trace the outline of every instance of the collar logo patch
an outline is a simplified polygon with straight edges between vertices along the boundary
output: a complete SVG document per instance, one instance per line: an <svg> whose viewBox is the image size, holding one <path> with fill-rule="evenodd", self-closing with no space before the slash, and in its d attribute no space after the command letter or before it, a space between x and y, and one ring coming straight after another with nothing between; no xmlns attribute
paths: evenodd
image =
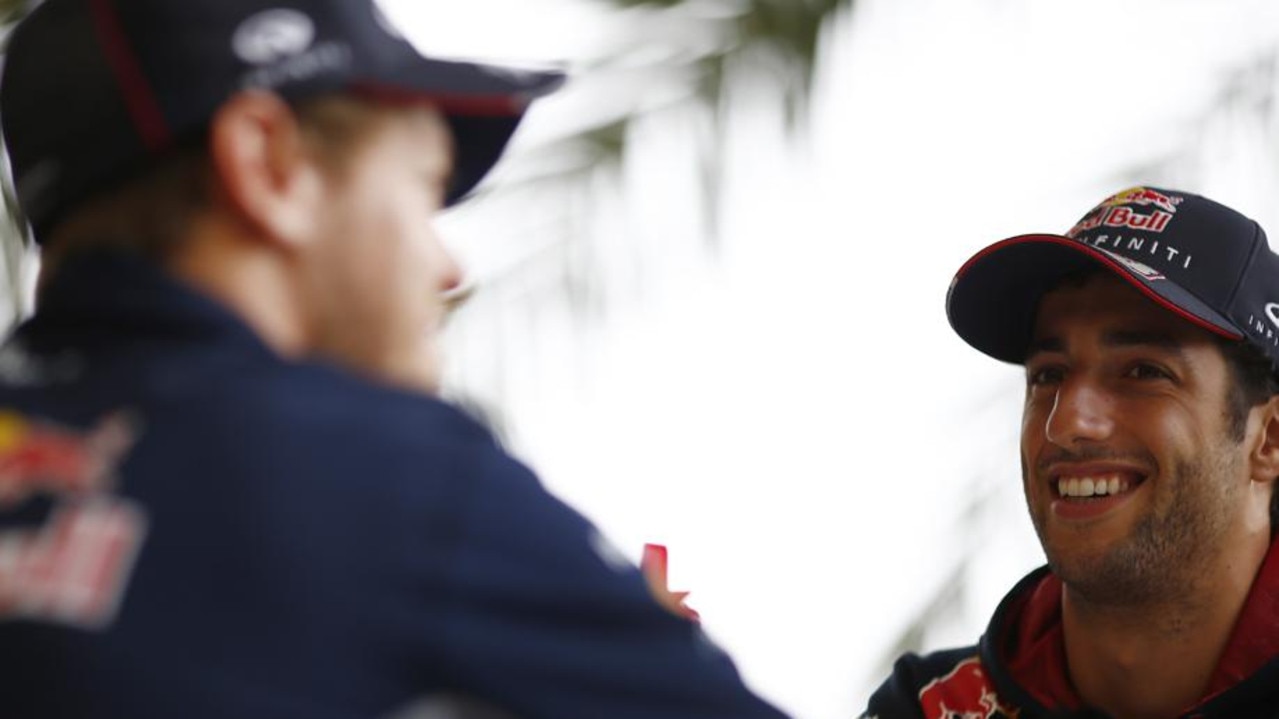
<svg viewBox="0 0 1279 719"><path fill-rule="evenodd" d="M984 670L979 657L974 656L958 664L950 673L931 682L922 689L919 695L920 706L926 719L1018 719L1020 711L1002 704L997 695L992 681Z"/></svg>

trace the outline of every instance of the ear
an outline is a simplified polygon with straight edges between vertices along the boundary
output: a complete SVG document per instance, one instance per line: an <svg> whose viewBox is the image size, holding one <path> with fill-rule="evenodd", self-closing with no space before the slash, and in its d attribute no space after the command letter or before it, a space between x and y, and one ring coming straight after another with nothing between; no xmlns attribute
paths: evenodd
<svg viewBox="0 0 1279 719"><path fill-rule="evenodd" d="M1252 411L1260 422L1259 431L1250 457L1251 463L1251 477L1254 482L1271 483L1279 476L1279 395L1274 395L1264 404L1254 407Z"/></svg>
<svg viewBox="0 0 1279 719"><path fill-rule="evenodd" d="M287 246L305 244L317 229L320 209L324 200L324 176L307 147L295 114L287 103L276 94L250 90L234 96L221 107L212 119L209 134L209 152L221 199L235 217L264 239Z"/></svg>

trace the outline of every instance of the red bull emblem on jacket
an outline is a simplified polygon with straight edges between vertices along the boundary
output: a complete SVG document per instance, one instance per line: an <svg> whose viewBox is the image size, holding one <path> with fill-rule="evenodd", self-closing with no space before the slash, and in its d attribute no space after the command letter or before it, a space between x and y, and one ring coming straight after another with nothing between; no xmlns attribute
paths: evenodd
<svg viewBox="0 0 1279 719"><path fill-rule="evenodd" d="M975 656L960 663L948 674L929 683L920 691L919 700L925 719L1017 719L1020 711L1003 705L996 694L995 689L984 669L979 658Z"/></svg>
<svg viewBox="0 0 1279 719"><path fill-rule="evenodd" d="M106 625L113 618L146 530L146 516L137 504L112 493L116 482L115 470L123 454L134 442L134 430L124 415L110 414L88 433L80 433L0 409L0 518L21 508L38 496L54 501L46 519L37 525L13 521L0 528L0 622L12 619L36 619L93 629Z"/></svg>

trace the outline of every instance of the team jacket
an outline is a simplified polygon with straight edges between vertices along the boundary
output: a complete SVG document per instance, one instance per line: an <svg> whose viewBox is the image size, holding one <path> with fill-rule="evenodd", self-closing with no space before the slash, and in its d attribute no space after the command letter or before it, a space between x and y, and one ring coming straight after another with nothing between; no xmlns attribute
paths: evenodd
<svg viewBox="0 0 1279 719"><path fill-rule="evenodd" d="M871 698L863 719L1038 719L1103 719L1108 715L1085 707L1068 680L1061 626L1061 582L1044 567L1027 576L1002 601L978 645L921 656L910 654L898 660L891 675ZM1179 715L1188 719L1273 719L1279 716L1279 552L1272 545L1204 697Z"/></svg>
<svg viewBox="0 0 1279 719"><path fill-rule="evenodd" d="M37 312L0 351L0 715L8 719L62 718L129 719L427 717L549 719L780 719L782 715L745 689L733 665L699 630L656 605L638 571L612 550L586 520L548 494L528 470L502 451L485 429L446 403L377 386L323 364L283 361L226 309L138 260L104 254L63 267Z"/></svg>

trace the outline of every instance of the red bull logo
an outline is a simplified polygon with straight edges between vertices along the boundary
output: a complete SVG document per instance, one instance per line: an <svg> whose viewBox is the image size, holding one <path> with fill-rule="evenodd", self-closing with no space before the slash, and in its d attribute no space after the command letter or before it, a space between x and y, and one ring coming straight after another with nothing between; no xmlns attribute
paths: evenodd
<svg viewBox="0 0 1279 719"><path fill-rule="evenodd" d="M1103 201L1100 205L1110 207L1125 205L1152 206L1169 214L1175 214L1184 198L1166 194L1144 187L1134 187L1115 194Z"/></svg>
<svg viewBox="0 0 1279 719"><path fill-rule="evenodd" d="M920 706L926 719L1017 719L1019 710L1005 706L1000 702L979 658L975 656L960 663L948 674L931 682L922 689L919 695Z"/></svg>
<svg viewBox="0 0 1279 719"><path fill-rule="evenodd" d="M87 434L81 434L48 424L33 422L15 412L0 410L0 508L19 504L29 496L39 493L78 496L109 491L114 467L120 456L132 442L131 429L122 415L110 415Z"/></svg>
<svg viewBox="0 0 1279 719"><path fill-rule="evenodd" d="M1148 233L1162 233L1168 226L1184 198L1166 194L1143 187L1136 187L1115 194L1105 200L1067 232L1067 236L1074 237L1097 228L1108 228L1137 230ZM1150 207L1155 208L1149 214L1136 211L1137 207Z"/></svg>
<svg viewBox="0 0 1279 719"><path fill-rule="evenodd" d="M1173 214L1157 210L1149 215L1136 212L1126 206L1102 207L1087 216L1072 228L1066 235L1072 238L1099 227L1135 230L1151 233L1162 233L1173 218Z"/></svg>
<svg viewBox="0 0 1279 719"><path fill-rule="evenodd" d="M12 531L0 533L0 621L10 618L39 619L92 629L102 626L114 617L128 576L145 532L145 516L129 502L96 501L57 509L47 523L34 531Z"/></svg>
<svg viewBox="0 0 1279 719"><path fill-rule="evenodd" d="M134 430L124 414L108 415L89 432L76 432L0 408L0 512L23 504L29 498L40 494L54 498L54 507L42 525L17 524L0 532L0 621L17 618L48 621L91 629L106 625L114 616L146 531L146 515L137 503L113 494L116 466L134 441Z"/></svg>

